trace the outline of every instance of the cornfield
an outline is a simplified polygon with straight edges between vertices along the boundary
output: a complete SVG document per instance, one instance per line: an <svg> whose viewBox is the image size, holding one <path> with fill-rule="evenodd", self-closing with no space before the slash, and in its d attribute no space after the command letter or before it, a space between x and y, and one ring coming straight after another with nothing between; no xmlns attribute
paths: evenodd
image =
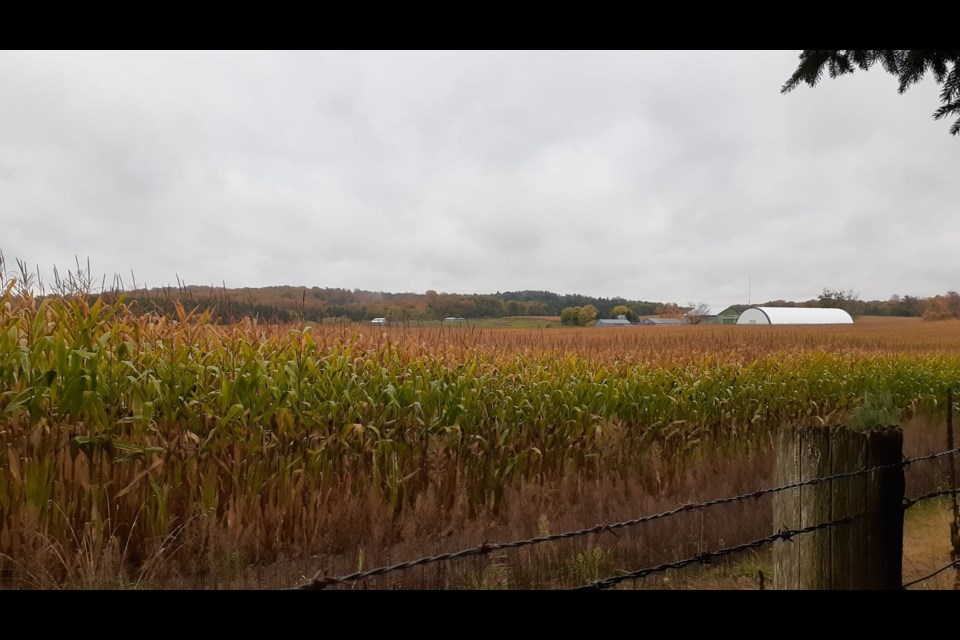
<svg viewBox="0 0 960 640"><path fill-rule="evenodd" d="M437 532L482 513L497 515L510 487L576 476L586 482L603 478L641 483L664 465L677 469L704 456L740 456L769 450L772 431L785 422L841 419L870 396L881 397L906 415L932 411L960 378L960 341L955 323L865 322L848 328L704 327L601 329L480 330L464 328L276 326L247 321L223 327L178 306L175 318L136 314L120 300L15 295L10 284L0 303L0 576L28 576L38 586L78 579L109 555L122 571L161 573L221 548L252 564L305 553L338 553L401 535L389 524L432 503L435 521L418 522L418 532Z"/></svg>

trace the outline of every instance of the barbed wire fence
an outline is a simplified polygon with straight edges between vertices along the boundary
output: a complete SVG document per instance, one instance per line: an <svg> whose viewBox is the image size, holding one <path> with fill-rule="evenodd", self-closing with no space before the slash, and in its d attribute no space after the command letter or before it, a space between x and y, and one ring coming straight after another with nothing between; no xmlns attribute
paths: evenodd
<svg viewBox="0 0 960 640"><path fill-rule="evenodd" d="M924 582L953 567L960 567L960 560L953 561L922 577L906 583L902 587L906 589L917 584Z"/></svg>
<svg viewBox="0 0 960 640"><path fill-rule="evenodd" d="M950 527L951 554L952 566L957 567L953 586L954 590L960 590L960 504L955 493L951 500L951 507L952 515ZM953 388L947 388L946 434L947 440L946 445L948 449L954 448L955 444L953 424L954 407ZM949 485L953 487L957 487L956 457L951 457L949 461L948 473Z"/></svg>
<svg viewBox="0 0 960 640"><path fill-rule="evenodd" d="M478 546L434 555L339 576L317 575L307 583L291 588L295 590L321 590L331 586L348 586L373 578L426 565L471 557L486 556L495 551L518 549L551 542L601 534L677 516L681 514L706 510L716 506L758 499L764 496L838 480L880 473L895 469L906 469L915 463L933 460L960 453L960 446L937 452L903 459L899 462L866 467L853 471L821 476L732 496L695 503L684 504L672 509L618 522L606 522L586 528L507 542L486 542ZM574 588L578 590L602 590L611 588L623 582L637 580L651 575L694 565L706 565L713 560L751 549L757 549L779 541L789 542L797 536L850 524L872 514L862 513L794 529L782 529L770 535L743 543L700 553L675 561L623 572ZM903 510L922 502L946 496L958 496L960 488L950 487L903 499ZM952 567L960 567L960 559L956 559L927 576L902 585L906 588L927 580Z"/></svg>

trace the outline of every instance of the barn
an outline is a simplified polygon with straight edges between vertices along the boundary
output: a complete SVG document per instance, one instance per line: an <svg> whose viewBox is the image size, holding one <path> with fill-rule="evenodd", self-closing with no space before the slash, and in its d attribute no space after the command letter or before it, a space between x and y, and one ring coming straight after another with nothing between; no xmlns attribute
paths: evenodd
<svg viewBox="0 0 960 640"><path fill-rule="evenodd" d="M645 318L641 320L639 324L645 325L664 326L675 326L679 325L681 326L685 323L681 320L676 318L658 318Z"/></svg>
<svg viewBox="0 0 960 640"><path fill-rule="evenodd" d="M618 318L614 319L598 319L595 323L596 328L597 327L630 326L633 324L623 316L619 316Z"/></svg>
<svg viewBox="0 0 960 640"><path fill-rule="evenodd" d="M737 320L736 325L790 325L813 324L853 324L853 319L846 311L836 308L769 307L768 307L750 307L743 311Z"/></svg>

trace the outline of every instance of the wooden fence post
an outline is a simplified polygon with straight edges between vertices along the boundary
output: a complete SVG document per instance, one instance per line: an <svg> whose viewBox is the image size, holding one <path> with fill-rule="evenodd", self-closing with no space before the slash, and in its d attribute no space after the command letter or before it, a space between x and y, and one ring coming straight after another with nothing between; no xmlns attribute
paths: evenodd
<svg viewBox="0 0 960 640"><path fill-rule="evenodd" d="M848 517L856 518L853 522L796 536L793 540L776 542L773 549L775 589L900 589L902 582L902 548L904 477L903 467L897 466L887 470L826 481L774 494L774 531L793 530ZM843 426L794 427L782 428L777 434L775 480L778 486L902 461L902 433L896 426L859 430Z"/></svg>
<svg viewBox="0 0 960 640"><path fill-rule="evenodd" d="M950 558L955 562L960 561L960 509L956 492L951 496L952 516L950 529L952 549ZM953 425L953 389L947 389L947 449L951 450L955 448ZM957 487L956 454L951 454L948 462L949 486L953 488ZM960 565L956 565L953 590L960 590Z"/></svg>

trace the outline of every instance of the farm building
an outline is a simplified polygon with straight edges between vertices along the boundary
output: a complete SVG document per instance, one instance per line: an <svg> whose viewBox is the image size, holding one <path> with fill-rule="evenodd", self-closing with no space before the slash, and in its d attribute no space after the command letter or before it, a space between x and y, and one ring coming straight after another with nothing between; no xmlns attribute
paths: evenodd
<svg viewBox="0 0 960 640"><path fill-rule="evenodd" d="M716 324L735 324L741 312L750 306L748 305L733 305L719 313L716 317L717 321Z"/></svg>
<svg viewBox="0 0 960 640"><path fill-rule="evenodd" d="M632 326L632 323L624 317L622 316L615 319L598 319L595 323L595 327L607 327L628 326Z"/></svg>
<svg viewBox="0 0 960 640"><path fill-rule="evenodd" d="M640 321L640 324L646 325L665 326L675 326L684 324L683 320L675 318L645 318Z"/></svg>
<svg viewBox="0 0 960 640"><path fill-rule="evenodd" d="M788 325L811 324L853 324L853 319L846 311L836 308L767 307L751 307L743 311L737 320L737 325Z"/></svg>

